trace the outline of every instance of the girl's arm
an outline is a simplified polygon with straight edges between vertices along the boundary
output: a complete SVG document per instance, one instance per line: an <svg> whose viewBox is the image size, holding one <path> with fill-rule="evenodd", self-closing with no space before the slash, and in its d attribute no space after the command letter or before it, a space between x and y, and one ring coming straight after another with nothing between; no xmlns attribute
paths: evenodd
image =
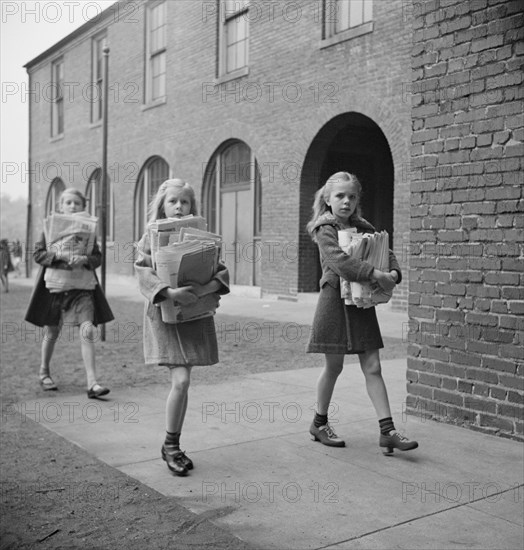
<svg viewBox="0 0 524 550"><path fill-rule="evenodd" d="M394 253L390 249L389 254L389 270L390 274L397 285L402 281L402 274L400 266Z"/></svg>
<svg viewBox="0 0 524 550"><path fill-rule="evenodd" d="M100 248L95 238L92 253L88 255L74 255L68 264L72 266L85 265L86 268L94 271L101 265L102 261L102 254Z"/></svg>
<svg viewBox="0 0 524 550"><path fill-rule="evenodd" d="M45 235L42 233L39 239L35 244L33 255L34 260L39 264L45 267L61 268L65 269L69 265L67 260L61 258L58 252L50 251L47 248L46 242Z"/></svg>
<svg viewBox="0 0 524 550"><path fill-rule="evenodd" d="M151 251L148 237L146 233L139 242L137 247L138 257L134 265L135 271L138 281L140 291L145 298L152 303L157 304L169 298L183 305L194 303L198 299L191 291L189 287L185 287L174 289L161 280L152 266Z"/></svg>
<svg viewBox="0 0 524 550"><path fill-rule="evenodd" d="M372 282L374 278L373 276L374 268L370 263L354 258L345 253L340 247L338 243L338 234L336 228L330 225L324 225L319 227L316 233L316 237L322 261L334 272L341 277L349 281L358 282Z"/></svg>
<svg viewBox="0 0 524 550"><path fill-rule="evenodd" d="M169 285L161 280L152 266L151 252L148 235L145 233L137 245L137 259L134 264L135 274L138 280L139 289L142 295L149 301L153 303L159 303L167 298L166 293L161 291L169 289Z"/></svg>
<svg viewBox="0 0 524 550"><path fill-rule="evenodd" d="M200 285L197 283L190 283L189 287L194 294L200 297L208 294L215 293L221 295L226 294L230 292L229 283L229 272L227 268L223 263L219 262L217 271L211 281L204 285Z"/></svg>

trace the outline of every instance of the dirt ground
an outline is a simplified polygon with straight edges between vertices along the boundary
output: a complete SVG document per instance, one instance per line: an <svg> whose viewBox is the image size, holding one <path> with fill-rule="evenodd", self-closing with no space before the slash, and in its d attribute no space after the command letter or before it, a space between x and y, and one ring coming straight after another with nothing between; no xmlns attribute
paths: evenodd
<svg viewBox="0 0 524 550"><path fill-rule="evenodd" d="M25 280L10 279L10 293L0 293L2 335L0 380L1 422L0 480L2 491L0 506L0 549L144 548L159 549L247 549L248 545L213 524L213 517L206 514L196 515L179 505L176 499L164 496L96 459L81 449L17 413L19 403L42 395L37 376L42 335L40 329L22 321L31 291ZM234 317L218 313L215 319L218 334L220 363L214 366L194 368L191 384L212 384L217 380L236 379L247 373L314 367L322 365L321 355L303 353L310 327L294 326L292 332L259 319ZM138 387L160 382L168 385L168 373L165 368L144 366L142 359L142 306L135 301L111 298L110 302L116 320L106 326L105 340L96 343L98 381L111 388ZM85 389L85 373L82 362L78 332L64 330L55 348L51 371L61 395L76 395ZM388 359L406 356L406 343L396 339L384 338Z"/></svg>

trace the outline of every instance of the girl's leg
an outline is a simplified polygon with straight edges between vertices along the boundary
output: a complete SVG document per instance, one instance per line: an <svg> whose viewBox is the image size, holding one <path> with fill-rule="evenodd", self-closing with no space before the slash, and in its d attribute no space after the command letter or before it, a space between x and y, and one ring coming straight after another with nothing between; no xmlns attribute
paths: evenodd
<svg viewBox="0 0 524 550"><path fill-rule="evenodd" d="M325 365L319 377L317 384L317 412L321 415L327 415L335 384L343 368L344 354L325 354Z"/></svg>
<svg viewBox="0 0 524 550"><path fill-rule="evenodd" d="M193 468L193 463L180 449L180 436L184 421L188 402L188 392L190 381L191 367L185 366L178 366L171 368L171 389L166 402L166 438L161 450L162 454L162 458L166 461L168 468L176 475L182 476L187 474L187 471Z"/></svg>
<svg viewBox="0 0 524 550"><path fill-rule="evenodd" d="M178 366L171 369L171 389L167 399L166 408L166 431L169 433L180 433L182 429L188 402L188 391L190 383L190 379L191 367L183 366Z"/></svg>
<svg viewBox="0 0 524 550"><path fill-rule="evenodd" d="M372 350L359 354L360 365L365 377L367 391L379 419L387 417L391 417L390 407L386 387L382 377L379 350Z"/></svg>
<svg viewBox="0 0 524 550"><path fill-rule="evenodd" d="M89 398L98 398L102 396L107 395L110 391L107 387L101 386L97 383L96 376L95 342L97 338L97 330L91 321L85 321L80 326L81 351L86 372L87 382L87 393Z"/></svg>
<svg viewBox="0 0 524 550"><path fill-rule="evenodd" d="M46 390L56 390L57 387L50 377L50 363L56 342L59 337L60 331L60 326L45 326L44 331L41 350L41 362L39 370L39 374L42 387Z"/></svg>
<svg viewBox="0 0 524 550"><path fill-rule="evenodd" d="M345 442L339 438L328 423L328 411L334 389L335 384L343 368L344 354L325 354L326 363L321 373L317 383L317 409L314 420L310 428L310 433L313 440L318 441L328 446L344 447Z"/></svg>
<svg viewBox="0 0 524 550"><path fill-rule="evenodd" d="M411 441L397 432L395 428L391 414L390 406L386 387L382 377L379 350L372 350L359 354L360 364L365 377L367 392L372 402L379 420L379 424L381 432L379 446L388 448L383 454L391 454L394 448L398 448L401 450L410 450L418 447L417 441Z"/></svg>
<svg viewBox="0 0 524 550"><path fill-rule="evenodd" d="M97 333L96 329L91 321L85 321L80 325L79 330L81 345L81 352L86 372L87 380L87 389L90 390L97 383L96 376L95 344Z"/></svg>

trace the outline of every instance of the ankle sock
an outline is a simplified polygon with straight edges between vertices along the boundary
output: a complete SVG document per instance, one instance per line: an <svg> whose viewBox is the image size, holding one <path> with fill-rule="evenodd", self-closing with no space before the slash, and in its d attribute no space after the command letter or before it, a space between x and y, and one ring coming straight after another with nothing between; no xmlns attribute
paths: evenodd
<svg viewBox="0 0 524 550"><path fill-rule="evenodd" d="M320 427L326 425L328 422L328 415L322 415L318 413L315 413L314 422L315 427Z"/></svg>
<svg viewBox="0 0 524 550"><path fill-rule="evenodd" d="M379 420L380 431L382 435L386 435L387 437L391 431L395 430L395 427L393 422L392 417L387 417Z"/></svg>
<svg viewBox="0 0 524 550"><path fill-rule="evenodd" d="M177 449L181 448L179 446L180 432L176 433L166 432L165 445L168 446L173 449Z"/></svg>

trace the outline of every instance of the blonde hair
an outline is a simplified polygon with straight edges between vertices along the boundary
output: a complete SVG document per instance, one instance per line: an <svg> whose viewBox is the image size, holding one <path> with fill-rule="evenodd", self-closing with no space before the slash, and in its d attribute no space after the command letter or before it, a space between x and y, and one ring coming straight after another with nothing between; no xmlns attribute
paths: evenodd
<svg viewBox="0 0 524 550"><path fill-rule="evenodd" d="M87 204L87 200L84 194L79 190L71 187L72 188L66 188L61 194L58 203L61 208L63 200L63 199L66 194L71 194L77 196L82 202L83 208L85 209Z"/></svg>
<svg viewBox="0 0 524 550"><path fill-rule="evenodd" d="M194 189L188 183L183 180L178 178L175 178L164 181L159 188L156 195L151 202L148 209L149 221L150 223L162 218L167 218L164 209L164 202L167 194L170 189L174 189L187 192L190 198L191 203L190 210L190 214L197 215L197 207Z"/></svg>
<svg viewBox="0 0 524 550"><path fill-rule="evenodd" d="M306 227L309 234L313 237L313 231L315 224L320 217L327 212L332 212L331 207L327 204L326 200L329 199L334 183L340 181L354 184L357 190L358 196L358 201L357 206L350 218L350 222L355 220L361 217L360 199L362 195L362 187L357 177L353 174L346 172L337 172L330 176L326 182L315 194L312 216Z"/></svg>

